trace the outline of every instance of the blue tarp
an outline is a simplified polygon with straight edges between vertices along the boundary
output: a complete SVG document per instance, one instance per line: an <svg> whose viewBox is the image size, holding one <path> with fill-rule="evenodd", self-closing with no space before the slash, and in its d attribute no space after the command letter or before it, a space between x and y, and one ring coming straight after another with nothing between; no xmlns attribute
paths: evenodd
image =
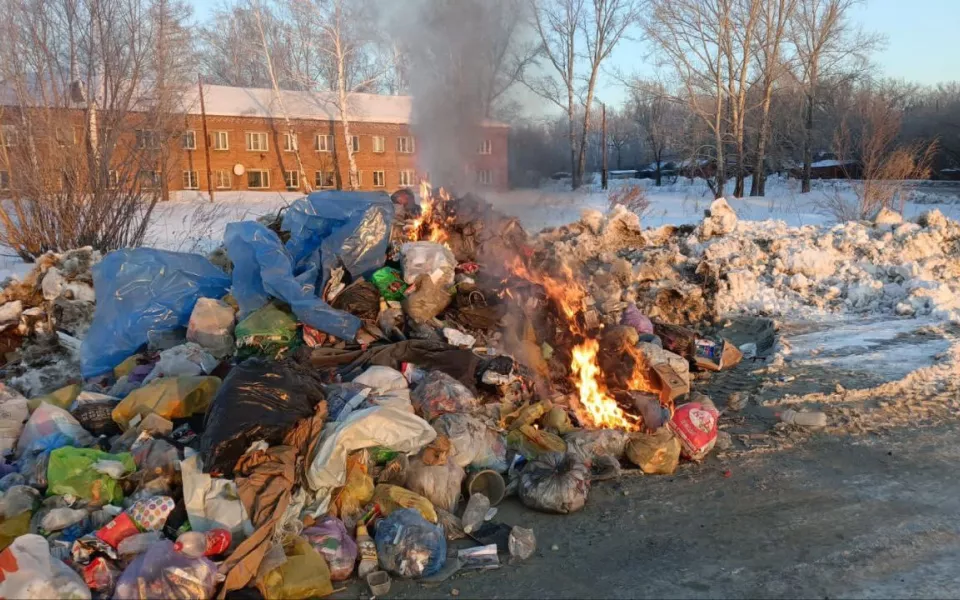
<svg viewBox="0 0 960 600"><path fill-rule="evenodd" d="M94 319L81 347L81 373L86 378L107 373L146 344L151 331L171 330L186 326L196 302L201 297L219 298L225 295L230 285L230 277L201 255L142 248L111 251L93 269L96 304Z"/></svg>

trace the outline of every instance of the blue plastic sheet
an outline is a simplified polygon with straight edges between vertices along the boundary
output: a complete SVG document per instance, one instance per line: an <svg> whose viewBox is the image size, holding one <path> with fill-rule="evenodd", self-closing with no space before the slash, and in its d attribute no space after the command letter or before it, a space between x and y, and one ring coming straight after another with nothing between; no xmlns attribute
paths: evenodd
<svg viewBox="0 0 960 600"><path fill-rule="evenodd" d="M201 297L219 298L226 295L231 278L201 255L142 248L113 251L93 267L94 287L96 291L96 309L93 321L81 349L81 373L86 378L107 373L146 344L149 332L171 330L186 326L196 301Z"/></svg>
<svg viewBox="0 0 960 600"><path fill-rule="evenodd" d="M369 275L384 264L395 210L389 196L381 192L357 192L326 191L314 193L293 203L285 213L281 228L291 233L285 248L275 233L259 223L249 221L228 224L224 242L233 265L233 294L239 305L241 319L261 307L272 297L288 303L299 320L314 328L342 339L354 339L361 322L355 316L332 308L319 297L334 267L341 266L354 278Z"/></svg>
<svg viewBox="0 0 960 600"><path fill-rule="evenodd" d="M348 313L334 309L318 297L316 284L318 275L316 267L306 269L301 275L294 275L292 260L276 233L259 223L251 221L231 223L227 225L224 241L228 255L234 265L233 274L233 295L239 305L239 318L242 319L265 304L271 297L280 299L289 304L295 315L303 322L319 330L342 339L353 340L361 323L358 318Z"/></svg>

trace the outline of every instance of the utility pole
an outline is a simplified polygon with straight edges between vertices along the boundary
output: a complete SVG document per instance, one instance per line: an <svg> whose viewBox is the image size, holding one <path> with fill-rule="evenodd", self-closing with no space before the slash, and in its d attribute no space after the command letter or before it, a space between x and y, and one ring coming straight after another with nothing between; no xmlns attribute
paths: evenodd
<svg viewBox="0 0 960 600"><path fill-rule="evenodd" d="M601 102L602 116L602 125L601 123L602 135L601 143L602 149L602 189L607 191L608 187L607 140L606 135L606 113L605 104Z"/></svg>
<svg viewBox="0 0 960 600"><path fill-rule="evenodd" d="M212 179L212 174L208 133L203 90L202 83L202 75L198 74L198 82L200 102L204 149L205 153L206 169L208 185L208 190L211 202L214 202L214 183Z"/></svg>

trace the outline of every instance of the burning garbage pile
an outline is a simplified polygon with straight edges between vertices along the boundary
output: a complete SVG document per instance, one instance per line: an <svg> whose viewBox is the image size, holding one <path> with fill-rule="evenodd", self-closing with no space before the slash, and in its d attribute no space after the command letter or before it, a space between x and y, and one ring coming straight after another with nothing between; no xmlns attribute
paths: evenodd
<svg viewBox="0 0 960 600"><path fill-rule="evenodd" d="M0 467L0 597L222 598L240 590L253 596L303 598L329 595L340 582L360 578L379 596L395 577L437 581L461 570L497 568L505 558L527 559L536 551L534 531L497 522L495 506L512 494L531 509L563 514L583 508L593 482L618 477L626 464L650 473L673 473L682 457L701 461L716 443L718 412L708 398L691 390L691 368L726 369L741 358L736 346L683 327L705 310L702 290L687 280L636 290L634 268L619 254L652 245L656 233L642 232L635 216L623 211L570 226L582 235L556 231L534 238L475 195L458 198L424 188L418 205L411 194L320 192L294 202L279 219L228 224L222 248L208 257L142 248L97 255L86 250L45 258L24 281L7 286L1 313L19 313L8 320L7 384L0 388L0 440L7 459ZM54 344L62 360L32 363L31 347Z"/></svg>

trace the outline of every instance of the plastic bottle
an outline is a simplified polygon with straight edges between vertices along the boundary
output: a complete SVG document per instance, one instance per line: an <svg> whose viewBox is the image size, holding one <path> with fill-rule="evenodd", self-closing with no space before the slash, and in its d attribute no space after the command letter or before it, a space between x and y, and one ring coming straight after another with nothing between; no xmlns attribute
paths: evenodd
<svg viewBox="0 0 960 600"><path fill-rule="evenodd" d="M779 415L782 422L803 427L812 428L824 428L827 424L827 417L825 413L821 412L799 412L789 408Z"/></svg>
<svg viewBox="0 0 960 600"><path fill-rule="evenodd" d="M479 493L473 493L470 497L462 517L462 522L464 533L470 533L477 530L483 523L487 514L490 509L490 501L488 497Z"/></svg>
<svg viewBox="0 0 960 600"><path fill-rule="evenodd" d="M358 523L356 530L356 540L360 558L360 562L358 568L358 576L363 579L369 574L379 569L376 546L375 542L370 536L364 523Z"/></svg>
<svg viewBox="0 0 960 600"><path fill-rule="evenodd" d="M230 532L224 529L216 529L205 532L188 531L179 535L174 545L174 550L192 558L198 558L202 556L215 556L224 552L229 548L231 540Z"/></svg>

